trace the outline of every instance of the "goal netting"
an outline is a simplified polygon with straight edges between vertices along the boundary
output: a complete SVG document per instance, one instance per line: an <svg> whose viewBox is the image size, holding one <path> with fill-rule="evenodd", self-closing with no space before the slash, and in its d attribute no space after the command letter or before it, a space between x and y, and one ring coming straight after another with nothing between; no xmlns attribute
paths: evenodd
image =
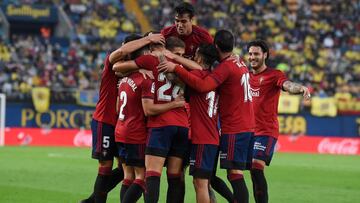
<svg viewBox="0 0 360 203"><path fill-rule="evenodd" d="M5 142L5 122L6 108L5 110L6 102L6 95L1 93L0 94L0 146L4 146Z"/></svg>

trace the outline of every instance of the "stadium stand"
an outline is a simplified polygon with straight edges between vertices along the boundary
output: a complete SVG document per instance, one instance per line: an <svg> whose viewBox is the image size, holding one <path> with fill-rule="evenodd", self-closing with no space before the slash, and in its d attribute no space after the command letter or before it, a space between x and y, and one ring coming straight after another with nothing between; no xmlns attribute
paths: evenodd
<svg viewBox="0 0 360 203"><path fill-rule="evenodd" d="M68 46L64 46L46 39L45 35L26 35L12 34L9 41L0 40L0 80L1 92L6 93L8 100L15 101L25 101L31 99L30 91L31 87L44 86L49 87L52 92L52 101L57 102L75 102L74 94L76 90L95 90L99 85L100 68L108 51L116 49L120 44L127 33L139 32L139 27L133 17L125 12L121 2L116 0L88 1L67 0L65 1L57 1L57 5L61 6L67 14L76 31L76 35L71 38ZM10 1L14 4L36 4L45 5L51 1L33 0Z"/></svg>
<svg viewBox="0 0 360 203"><path fill-rule="evenodd" d="M359 98L360 86L360 34L359 12L360 6L357 1L342 2L344 1L316 0L299 1L293 0L263 0L259 1L251 0L240 1L220 0L193 0L197 12L196 19L198 24L208 28L213 35L218 27L232 30L238 37L236 42L239 49L237 53L242 54L246 53L246 43L257 38L267 39L273 49L270 65L287 72L288 77L294 81L304 83L313 88L314 94L321 96L332 96L337 92L345 89L354 97ZM175 1L170 2L165 0L140 0L144 12L148 15L153 15L152 24L155 29L160 29L173 23Z"/></svg>

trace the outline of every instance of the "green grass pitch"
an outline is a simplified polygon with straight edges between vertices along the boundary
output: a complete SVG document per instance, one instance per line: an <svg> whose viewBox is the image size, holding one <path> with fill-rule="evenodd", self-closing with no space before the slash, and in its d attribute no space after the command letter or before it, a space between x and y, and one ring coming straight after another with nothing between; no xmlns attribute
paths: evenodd
<svg viewBox="0 0 360 203"><path fill-rule="evenodd" d="M25 147L0 147L0 203L74 203L88 196L92 190L97 168L97 161L90 159L90 148L65 148ZM291 154L277 153L274 157L272 164L266 171L269 188L270 202L277 203L336 203L349 203L360 202L360 156L346 156L299 154ZM195 202L195 195L191 177L187 175L186 182L186 202ZM160 202L165 202L167 184L164 174L161 181ZM112 203L119 202L119 186L108 195L108 202ZM254 202L252 197L251 184L248 171L246 173L246 180L250 194L250 202ZM218 176L226 178L225 170L218 170ZM225 202L225 200L218 196L218 202Z"/></svg>

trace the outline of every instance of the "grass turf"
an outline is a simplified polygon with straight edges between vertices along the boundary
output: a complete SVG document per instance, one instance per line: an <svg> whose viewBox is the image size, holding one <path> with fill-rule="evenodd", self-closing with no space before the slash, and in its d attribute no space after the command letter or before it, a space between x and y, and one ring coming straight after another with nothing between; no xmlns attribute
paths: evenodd
<svg viewBox="0 0 360 203"><path fill-rule="evenodd" d="M24 202L33 203L74 203L86 197L91 193L97 170L97 161L90 159L90 148L65 148L25 147L0 147L0 202L20 203ZM285 202L299 203L312 202L340 203L360 202L360 156L347 156L276 153L271 166L265 170L269 187L270 202L280 203ZM195 195L191 177L187 175L186 180L186 202L195 202ZM167 184L164 174L161 181L160 202L165 202ZM108 203L119 202L119 186L108 195ZM253 202L251 181L246 171L246 180L250 195L250 202ZM226 171L219 169L217 175L226 180ZM218 202L225 202L224 198L218 197Z"/></svg>

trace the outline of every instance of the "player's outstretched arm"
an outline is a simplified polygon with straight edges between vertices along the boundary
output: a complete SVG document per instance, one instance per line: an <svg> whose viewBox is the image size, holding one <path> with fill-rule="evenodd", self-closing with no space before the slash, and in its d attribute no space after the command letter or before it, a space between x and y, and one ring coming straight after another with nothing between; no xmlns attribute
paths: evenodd
<svg viewBox="0 0 360 203"><path fill-rule="evenodd" d="M199 64L194 61L188 59L173 53L168 50L167 49L164 53L164 54L166 57L171 59L175 61L180 64L181 64L188 69L193 70L203 70L203 67L199 65Z"/></svg>
<svg viewBox="0 0 360 203"><path fill-rule="evenodd" d="M150 34L150 35L137 40L131 41L123 45L119 48L111 53L109 57L109 60L111 64L115 64L117 62L121 60L127 55L151 43L158 43L165 44L165 38L160 34Z"/></svg>
<svg viewBox="0 0 360 203"><path fill-rule="evenodd" d="M217 82L214 78L209 75L204 78L197 77L197 76L191 73L181 66L168 61L164 61L158 65L158 70L161 72L175 72L181 80L195 90L199 92L206 92L211 91L217 88L218 87L220 83Z"/></svg>
<svg viewBox="0 0 360 203"><path fill-rule="evenodd" d="M145 116L152 116L160 114L168 111L175 108L184 107L185 103L184 99L177 99L174 101L168 103L160 104L154 104L154 100L153 99L143 98L142 100L142 104Z"/></svg>
<svg viewBox="0 0 360 203"><path fill-rule="evenodd" d="M118 72L125 74L125 73L133 71L137 71L139 68L135 62L136 61L130 60L132 61L120 61L115 63L112 68L113 71Z"/></svg>
<svg viewBox="0 0 360 203"><path fill-rule="evenodd" d="M305 99L310 99L311 95L307 87L304 86L300 84L293 82L289 81L285 81L282 86L284 90L292 94L302 94Z"/></svg>

